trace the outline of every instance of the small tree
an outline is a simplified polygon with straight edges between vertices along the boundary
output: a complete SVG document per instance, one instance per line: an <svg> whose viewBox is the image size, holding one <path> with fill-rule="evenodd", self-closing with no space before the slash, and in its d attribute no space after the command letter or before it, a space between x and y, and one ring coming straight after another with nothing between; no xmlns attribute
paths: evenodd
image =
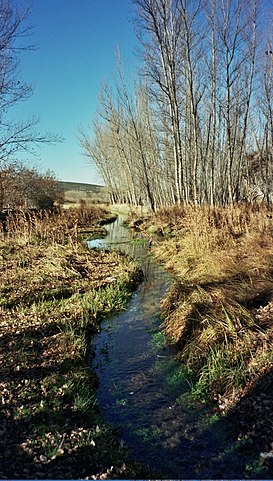
<svg viewBox="0 0 273 481"><path fill-rule="evenodd" d="M59 204L63 202L63 191L59 183L52 172L41 173L35 168L30 169L16 163L12 167L11 165L4 171L2 171L2 177L4 184L4 195L2 198L2 210L4 207L15 208L24 208L35 207L39 209L52 209L55 204Z"/></svg>
<svg viewBox="0 0 273 481"><path fill-rule="evenodd" d="M35 207L39 209L52 209L54 205L63 203L64 199L64 194L63 190L52 172L48 171L44 174L40 174L35 171L32 171L33 175L31 188L28 192L28 201Z"/></svg>
<svg viewBox="0 0 273 481"><path fill-rule="evenodd" d="M22 81L20 74L19 67L20 54L24 51L29 50L33 50L35 47L27 42L33 30L25 24L30 12L30 7L28 6L20 10L9 0L0 0L0 210L5 202L5 189L8 188L11 178L11 173L16 176L16 171L21 172L21 165L17 170L15 166L18 162L18 153L22 151L27 151L35 154L36 145L47 143L54 143L61 140L60 136L49 134L42 134L36 130L38 121L36 117L30 117L23 122L19 122L11 118L10 112L11 108L20 102L28 99L32 93L32 86Z"/></svg>

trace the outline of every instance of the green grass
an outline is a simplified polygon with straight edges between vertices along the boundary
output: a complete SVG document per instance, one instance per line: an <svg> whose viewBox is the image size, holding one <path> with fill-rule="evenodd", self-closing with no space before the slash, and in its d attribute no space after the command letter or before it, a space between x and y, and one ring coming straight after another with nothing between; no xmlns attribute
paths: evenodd
<svg viewBox="0 0 273 481"><path fill-rule="evenodd" d="M143 441L148 443L152 443L153 441L153 440L157 439L160 434L160 429L144 428L137 428L139 429L134 430L134 434L135 434Z"/></svg>
<svg viewBox="0 0 273 481"><path fill-rule="evenodd" d="M168 339L164 331L159 331L154 333L153 333L151 337L151 343L158 348L163 348L166 346Z"/></svg>

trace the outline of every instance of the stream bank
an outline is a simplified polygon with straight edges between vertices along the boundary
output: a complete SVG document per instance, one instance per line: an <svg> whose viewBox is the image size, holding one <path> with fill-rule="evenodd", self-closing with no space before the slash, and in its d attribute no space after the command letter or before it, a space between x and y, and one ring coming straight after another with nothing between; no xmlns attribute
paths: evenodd
<svg viewBox="0 0 273 481"><path fill-rule="evenodd" d="M93 220L89 229L101 220L101 210L96 207L91 211L77 213L75 209L68 217L64 215L48 218L34 217L30 226L23 215L12 223L13 227L0 241L1 276L0 281L0 347L1 375L0 388L2 403L0 414L0 479L90 479L102 477L134 478L140 474L140 467L128 457L128 452L118 441L112 428L102 420L97 407L96 397L97 377L87 368L86 353L90 338L97 330L102 318L112 312L124 309L139 278L139 269L136 263L117 253L89 251L81 242L76 229L77 224L84 223L83 218Z"/></svg>
<svg viewBox="0 0 273 481"><path fill-rule="evenodd" d="M131 218L130 225L152 238L152 249L154 256L176 277L176 282L168 292L162 305L164 318L163 332L174 345L177 354L176 358L185 376L191 379L191 392L200 400L209 400L213 403L216 417L225 418L231 425L230 439L234 440L229 449L245 463L241 476L245 478L272 478L273 438L272 401L273 379L273 301L273 277L272 273L273 257L272 217L266 206L242 204L232 208L187 206L162 209L155 215L135 216Z"/></svg>
<svg viewBox="0 0 273 481"><path fill-rule="evenodd" d="M219 410L219 405L192 398L190 380L181 368L181 361L173 356L177 353L177 344L166 346L164 334L159 327L161 322L159 301L151 302L151 294L146 298L146 307L137 319L137 296L145 297L145 291L153 290L158 278L154 261L147 255L148 268L142 285L132 300L133 311L127 320L127 339L135 340L132 324L142 329L147 315L152 317L142 338L137 336L145 352L141 357L135 343L135 357L131 367L117 360L124 350L111 351L111 343L123 321L108 318L114 306L118 311L128 300L128 281L138 272L135 263L128 262L128 258L115 253L86 251L77 241L74 230L60 220L42 226L38 218L32 239L28 227L21 222L21 229L13 239L1 242L1 308L0 313L1 343L1 388L2 400L0 440L0 470L2 479L85 478L156 478L151 473L153 464L158 475L176 477L215 478L272 479L270 460L273 403L270 372L265 372L260 383L256 382L251 392L240 399L228 412ZM114 409L116 417L110 414L109 423L115 426L114 432L99 414L96 403L97 378L87 370L85 353L90 331L95 332L104 312L108 339L97 349L105 364L96 363L97 375L100 368L107 381L107 371L102 368L112 359L117 359L115 370L134 373L133 387L124 395L128 387L123 383L107 395L106 409ZM124 248L139 250L146 244L136 234L133 240L123 242ZM135 419L133 428L128 421L128 411L132 407ZM165 279L158 292L163 296L169 281ZM143 362L147 363L146 369L136 375ZM173 251L167 255L168 261L176 259ZM137 459L148 466L142 467L131 459ZM157 459L161 452L161 465L159 474ZM147 283L151 273L153 279L148 289ZM267 304L264 308L268 318L270 311ZM160 247L156 239L151 248ZM107 422L107 413L101 408L102 414ZM256 306L258 316L263 314ZM122 423L127 431L122 431Z"/></svg>
<svg viewBox="0 0 273 481"><path fill-rule="evenodd" d="M262 479L267 478L270 472L270 456L261 458L261 445L253 443L249 433L244 435L244 428L250 425L249 400L239 403L229 412L220 409L216 402L209 402L192 395L193 391L193 377L186 372L179 358L176 343L167 343L162 326L160 302L166 295L167 290L173 283L168 273L151 257L149 252L150 242L142 238L137 231L133 233L124 227L120 219L108 228L108 236L98 242L97 247L117 248L136 258L141 263L144 274L144 281L133 296L127 311L102 323L100 333L92 340L90 361L99 378L99 385L97 395L100 409L105 420L115 427L122 442L129 447L133 457L139 462L147 466L147 473L154 473L153 477L162 478L185 478L218 479L222 478L243 479L254 477ZM266 412L270 413L271 399L270 394L267 398L268 406Z"/></svg>

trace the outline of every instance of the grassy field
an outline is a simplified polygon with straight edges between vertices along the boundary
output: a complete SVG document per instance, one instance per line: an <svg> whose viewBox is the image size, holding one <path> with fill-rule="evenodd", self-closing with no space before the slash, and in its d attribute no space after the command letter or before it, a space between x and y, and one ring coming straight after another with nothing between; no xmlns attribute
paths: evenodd
<svg viewBox="0 0 273 481"><path fill-rule="evenodd" d="M116 439L112 429L101 420L96 404L97 377L88 369L88 346L92 335L97 332L102 318L124 309L139 278L140 273L137 264L116 253L89 251L82 242L78 232L78 226L84 219L89 228L96 228L98 221L109 215L97 207L91 210L80 211L77 216L75 211L54 216L26 218L23 214L9 220L7 234L0 236L0 333L1 395L2 401L0 439L0 479L61 479L134 478L139 471L139 467L130 461L127 451Z"/></svg>
<svg viewBox="0 0 273 481"><path fill-rule="evenodd" d="M108 201L106 190L104 186L97 185L93 184L71 182L59 181L59 183L64 192L65 196L65 206L73 206L77 207L83 204L88 206L95 203L103 203Z"/></svg>

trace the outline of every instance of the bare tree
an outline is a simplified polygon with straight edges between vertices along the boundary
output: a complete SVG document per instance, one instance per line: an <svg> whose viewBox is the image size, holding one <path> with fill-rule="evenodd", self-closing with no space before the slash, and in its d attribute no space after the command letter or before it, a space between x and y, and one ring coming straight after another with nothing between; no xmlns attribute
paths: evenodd
<svg viewBox="0 0 273 481"><path fill-rule="evenodd" d="M267 162L267 170L261 169L264 179L270 180L273 136L272 99L272 52L269 43L262 81L258 74L257 63L259 48L259 7L262 0L203 0L134 0L137 16L136 20L138 37L140 42L140 80L134 89L126 83L119 59L114 94L105 91L101 99L100 126L96 131L96 148L93 154L104 170L107 165L107 182L120 192L127 190L129 203L143 203L153 209L172 203L217 204L232 204L245 197L251 168L248 161L253 153L253 136ZM259 96L259 110L256 101ZM107 137L109 145L104 145ZM122 175L115 175L122 170Z"/></svg>
<svg viewBox="0 0 273 481"><path fill-rule="evenodd" d="M159 111L166 105L172 140L175 187L175 198L177 202L183 202L187 196L182 154L182 145L180 123L181 119L179 93L180 88L178 71L181 54L181 20L178 14L178 0L157 0L153 1L145 0L135 0L137 12L138 37L142 45L143 51L143 58L145 62L143 66L143 75L150 80L151 93L154 99L159 105Z"/></svg>
<svg viewBox="0 0 273 481"><path fill-rule="evenodd" d="M27 100L32 93L32 86L23 82L20 76L19 63L21 53L26 50L33 50L35 47L28 42L33 30L25 24L30 12L30 6L19 11L10 0L1 0L0 3L0 208L3 201L3 188L4 184L2 172L5 172L8 165L15 162L18 158L18 153L21 151L35 152L36 147L41 144L58 142L62 139L57 135L47 134L41 134L37 129L38 119L34 116L28 119L24 122L20 122L11 119L10 109L22 101Z"/></svg>

